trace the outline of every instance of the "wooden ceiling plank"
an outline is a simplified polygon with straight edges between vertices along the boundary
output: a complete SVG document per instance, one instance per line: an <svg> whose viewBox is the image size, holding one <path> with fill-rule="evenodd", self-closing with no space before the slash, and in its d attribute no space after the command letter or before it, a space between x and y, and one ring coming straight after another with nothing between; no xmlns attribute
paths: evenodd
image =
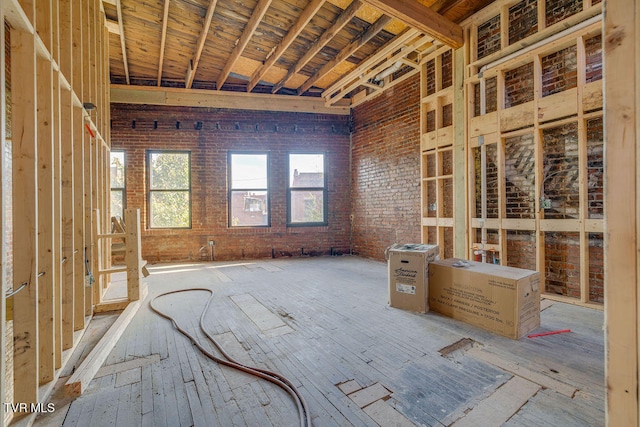
<svg viewBox="0 0 640 427"><path fill-rule="evenodd" d="M218 0L210 0L206 15L204 21L203 27L199 39L196 52L191 64L187 73L186 84L186 88L191 88L194 80L197 69L206 40L211 24L214 12Z"/></svg>
<svg viewBox="0 0 640 427"><path fill-rule="evenodd" d="M164 0L163 19L162 23L161 42L160 47L158 71L157 78L157 85L161 87L161 82L164 60L165 48L167 28L168 24L168 20L170 0Z"/></svg>
<svg viewBox="0 0 640 427"><path fill-rule="evenodd" d="M298 88L298 95L301 95L314 85L313 84L326 75L339 64L351 56L351 55L377 35L392 20L391 16L383 15L380 18L358 37L356 38L346 47L332 60L327 63L317 72Z"/></svg>
<svg viewBox="0 0 640 427"><path fill-rule="evenodd" d="M427 7L416 1L390 0L365 0L366 2L379 9L385 14L393 17L411 26L453 48L456 49L462 46L464 42L462 28L458 25Z"/></svg>
<svg viewBox="0 0 640 427"><path fill-rule="evenodd" d="M130 84L130 79L128 63L126 50L126 46L124 28L122 14L121 0L116 0L116 6L117 10L118 22L120 33L120 38L124 69L126 82L128 84Z"/></svg>
<svg viewBox="0 0 640 427"><path fill-rule="evenodd" d="M218 79L216 83L216 89L220 90L224 84L235 64L246 47L263 18L267 10L271 4L272 0L260 0L251 15L251 17L247 24L232 53Z"/></svg>
<svg viewBox="0 0 640 427"><path fill-rule="evenodd" d="M271 93L274 93L281 89L290 80L292 76L300 71L314 56L318 54L335 35L342 30L345 25L350 22L363 5L363 1L359 0L354 0L340 15L333 24L333 25L324 32L307 52L294 66L280 82L274 86Z"/></svg>
<svg viewBox="0 0 640 427"><path fill-rule="evenodd" d="M264 64L254 72L247 87L247 91L250 92L257 84L264 75L288 48L303 30L309 22L318 11L322 7L326 0L311 0L300 16L298 20L291 28L273 52L266 60Z"/></svg>

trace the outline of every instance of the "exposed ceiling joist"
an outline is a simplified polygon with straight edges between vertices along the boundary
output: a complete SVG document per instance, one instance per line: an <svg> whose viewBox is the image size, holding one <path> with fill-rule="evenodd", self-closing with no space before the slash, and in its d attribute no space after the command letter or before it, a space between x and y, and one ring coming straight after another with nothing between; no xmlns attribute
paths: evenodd
<svg viewBox="0 0 640 427"><path fill-rule="evenodd" d="M297 91L299 96L301 95L314 85L317 81L329 73L332 69L345 60L379 33L392 19L390 16L383 15L373 24L359 37L355 39L346 47L332 60L327 63L317 72L300 86Z"/></svg>
<svg viewBox="0 0 640 427"><path fill-rule="evenodd" d="M170 0L164 0L164 4L162 26L161 39L159 56L159 60L157 80L157 85L161 87L161 82L164 59L166 38L169 10Z"/></svg>
<svg viewBox="0 0 640 427"><path fill-rule="evenodd" d="M217 0L210 0L206 15L204 21L202 31L200 35L196 51L193 59L188 70L185 84L186 88L191 88L192 86L201 56L207 37L217 2Z"/></svg>
<svg viewBox="0 0 640 427"><path fill-rule="evenodd" d="M264 64L255 71L251 78L247 87L247 91L250 92L257 84L267 71L271 68L284 52L285 52L323 5L326 0L311 0L300 16L297 22L292 26L287 34L273 52L267 59Z"/></svg>
<svg viewBox="0 0 640 427"><path fill-rule="evenodd" d="M216 89L220 90L228 77L236 62L246 47L265 14L271 4L272 0L260 0L253 11L251 17L246 26L223 70L219 76L216 83Z"/></svg>
<svg viewBox="0 0 640 427"><path fill-rule="evenodd" d="M122 53L125 75L126 83L130 85L130 78L128 64L126 48L124 28L122 14L121 0L116 0L116 6L118 19L118 23L120 32L120 37Z"/></svg>
<svg viewBox="0 0 640 427"><path fill-rule="evenodd" d="M379 9L384 13L397 19L455 49L460 47L464 44L462 28L458 25L427 7L416 1L392 0L365 0L366 2Z"/></svg>
<svg viewBox="0 0 640 427"><path fill-rule="evenodd" d="M295 65L279 83L274 86L271 93L274 93L281 89L293 75L299 72L312 58L316 56L337 33L353 18L363 5L362 0L354 0L340 15L333 24L333 25L324 32L307 52Z"/></svg>

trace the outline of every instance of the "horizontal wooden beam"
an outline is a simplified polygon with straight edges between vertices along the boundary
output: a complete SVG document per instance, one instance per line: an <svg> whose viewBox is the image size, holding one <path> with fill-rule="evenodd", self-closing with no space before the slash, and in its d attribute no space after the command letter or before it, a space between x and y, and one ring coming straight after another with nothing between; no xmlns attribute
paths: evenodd
<svg viewBox="0 0 640 427"><path fill-rule="evenodd" d="M431 9L416 1L392 0L366 0L366 2L379 9L386 15L391 16L432 37L455 49L460 47L464 44L462 27L445 18Z"/></svg>
<svg viewBox="0 0 640 427"><path fill-rule="evenodd" d="M351 109L347 106L326 107L322 98L264 94L234 93L219 91L196 89L172 88L144 86L111 85L111 103L145 104L152 105L205 107L251 110L293 112L349 115Z"/></svg>
<svg viewBox="0 0 640 427"><path fill-rule="evenodd" d="M121 35L120 31L120 27L118 22L106 19L105 22L105 26L108 30L110 33L114 34Z"/></svg>

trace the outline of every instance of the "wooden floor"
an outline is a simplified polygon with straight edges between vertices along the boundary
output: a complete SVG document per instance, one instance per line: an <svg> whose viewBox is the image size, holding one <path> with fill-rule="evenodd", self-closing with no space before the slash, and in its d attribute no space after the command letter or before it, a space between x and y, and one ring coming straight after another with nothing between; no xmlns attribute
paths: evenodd
<svg viewBox="0 0 640 427"><path fill-rule="evenodd" d="M63 421L63 426L299 426L295 405L283 391L269 383L219 365L202 356L170 323L149 310L148 300L165 291L204 286L216 292L205 325L231 355L242 362L285 374L299 389L309 405L315 426L446 426L450 425L565 426L604 426L604 351L603 312L560 303L543 304L540 332L570 328L570 333L513 341L433 313L415 314L387 306L387 264L355 257L310 258L150 266L149 296L84 394L71 403ZM157 304L205 342L204 336L197 327L208 293L196 291L162 298Z"/></svg>

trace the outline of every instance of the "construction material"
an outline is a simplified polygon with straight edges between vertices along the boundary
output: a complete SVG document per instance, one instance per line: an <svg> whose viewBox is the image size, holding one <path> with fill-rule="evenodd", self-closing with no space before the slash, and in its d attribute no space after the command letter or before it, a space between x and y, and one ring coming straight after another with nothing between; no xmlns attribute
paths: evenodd
<svg viewBox="0 0 640 427"><path fill-rule="evenodd" d="M439 245L412 244L395 245L387 250L389 283L389 306L424 313L429 310L428 302L429 262L439 259Z"/></svg>
<svg viewBox="0 0 640 427"><path fill-rule="evenodd" d="M513 339L519 339L540 325L540 273L534 271L472 261L466 261L453 258L432 262L429 267L429 305L432 310Z"/></svg>
<svg viewBox="0 0 640 427"><path fill-rule="evenodd" d="M290 381L280 374L267 370L245 365L236 361L227 353L224 350L213 337L204 327L204 321L209 307L214 295L212 290L205 288L191 288L166 292L157 296L151 300L149 304L151 309L157 314L171 321L174 327L187 338L208 358L220 364L231 367L250 374L264 379L273 383L280 387L292 396L297 407L300 419L300 423L301 427L311 427L311 414L305 401L296 388ZM179 326L175 319L159 310L154 304L157 299L168 295L192 291L202 291L209 292L210 296L202 312L200 319L200 328L205 335L215 346L222 355L224 359L217 356L207 350L199 343L195 337Z"/></svg>
<svg viewBox="0 0 640 427"><path fill-rule="evenodd" d="M526 337L531 338L540 337L545 336L558 334L571 332L571 330L569 329L562 329L564 330L551 331L542 333L532 334L531 334Z"/></svg>

